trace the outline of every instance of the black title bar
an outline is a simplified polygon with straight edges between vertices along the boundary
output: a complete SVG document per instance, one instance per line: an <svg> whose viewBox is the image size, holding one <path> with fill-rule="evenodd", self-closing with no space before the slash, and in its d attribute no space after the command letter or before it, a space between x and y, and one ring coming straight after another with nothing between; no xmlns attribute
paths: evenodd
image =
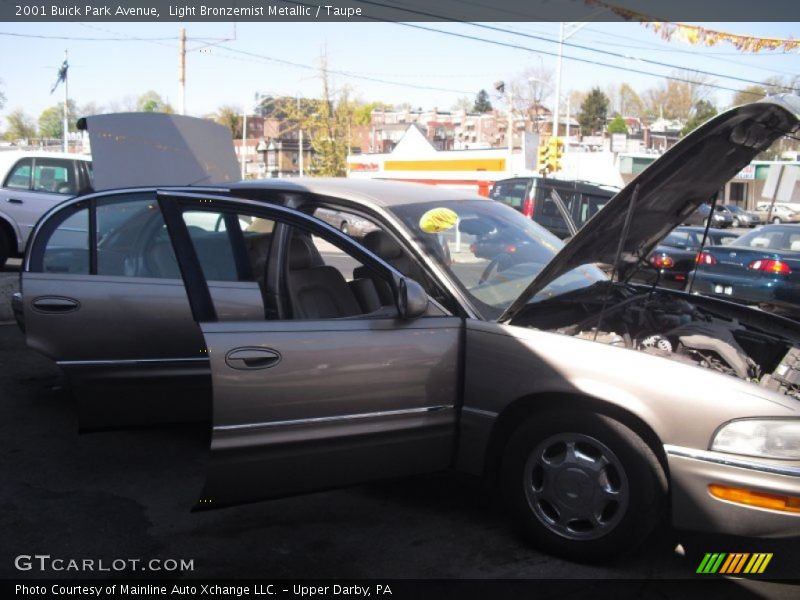
<svg viewBox="0 0 800 600"><path fill-rule="evenodd" d="M0 0L0 19L9 22L48 22L61 21L84 22L178 22L182 21L295 22L452 21L505 22L560 21L666 21L677 22L730 21L800 21L800 3L783 0L683 0L519 0L364 0L185 0L181 2L164 2L160 0L112 0L107 2L94 0Z"/></svg>

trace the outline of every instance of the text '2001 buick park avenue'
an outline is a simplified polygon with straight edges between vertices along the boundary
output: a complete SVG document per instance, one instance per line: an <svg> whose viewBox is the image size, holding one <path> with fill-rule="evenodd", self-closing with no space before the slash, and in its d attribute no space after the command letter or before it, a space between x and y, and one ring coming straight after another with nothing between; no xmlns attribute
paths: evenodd
<svg viewBox="0 0 800 600"><path fill-rule="evenodd" d="M98 189L103 189L104 141L139 147L149 138L148 156L127 164L149 165L148 187L127 187L72 199L51 212L38 224L27 252L15 307L30 346L59 362L80 399L84 426L103 426L121 417L125 390L137 389L135 418L154 421L181 418L206 405L213 388L213 436L203 505L221 506L370 480L452 468L474 474L497 475L520 529L541 548L574 559L599 559L636 547L668 510L675 526L755 536L797 536L800 528L800 323L724 301L627 283L628 275L663 238L771 142L798 130L798 97L784 97L736 108L704 124L637 177L565 244L507 205L449 190L376 181L274 180L234 183L236 166L231 150L155 173L166 162L157 152L178 143L165 137L189 129L191 118L169 116L111 115L88 118ZM317 211L339 211L367 224L357 239L314 217ZM612 279L593 263L614 265Z"/></svg>

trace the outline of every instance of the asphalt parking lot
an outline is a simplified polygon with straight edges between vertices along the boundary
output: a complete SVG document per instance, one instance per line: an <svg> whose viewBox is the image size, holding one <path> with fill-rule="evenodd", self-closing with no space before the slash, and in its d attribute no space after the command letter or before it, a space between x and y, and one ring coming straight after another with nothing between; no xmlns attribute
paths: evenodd
<svg viewBox="0 0 800 600"><path fill-rule="evenodd" d="M56 366L25 348L22 334L14 324L0 325L0 449L3 484L0 488L0 577L64 577L64 573L19 571L14 565L17 555L45 554L65 558L152 558L193 560L192 572L169 574L186 577L353 578L498 578L593 580L606 578L642 580L647 597L679 597L659 593L659 581L702 578L694 573L705 551L773 551L770 578L796 579L800 549L795 542L758 542L691 536L664 527L631 556L598 565L579 565L544 555L524 544L508 526L502 510L483 481L448 473L379 483L227 509L194 513L188 511L201 487L208 442L206 427L198 426L79 434L73 398ZM733 584L738 590L756 587L759 597L795 597L800 587L751 580ZM674 551L679 542L686 552Z"/></svg>

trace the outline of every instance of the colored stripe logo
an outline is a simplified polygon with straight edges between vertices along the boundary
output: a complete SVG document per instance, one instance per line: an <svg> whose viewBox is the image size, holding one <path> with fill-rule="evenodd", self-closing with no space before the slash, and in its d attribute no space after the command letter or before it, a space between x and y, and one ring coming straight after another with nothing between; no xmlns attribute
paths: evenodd
<svg viewBox="0 0 800 600"><path fill-rule="evenodd" d="M697 569L696 573L701 574L762 574L773 557L773 553L706 553L703 559Z"/></svg>

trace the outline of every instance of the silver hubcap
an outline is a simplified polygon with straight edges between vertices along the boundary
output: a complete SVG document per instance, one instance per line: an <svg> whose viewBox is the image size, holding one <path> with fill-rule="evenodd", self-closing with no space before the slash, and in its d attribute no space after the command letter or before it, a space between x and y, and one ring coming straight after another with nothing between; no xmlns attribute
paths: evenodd
<svg viewBox="0 0 800 600"><path fill-rule="evenodd" d="M576 540L589 540L604 536L617 526L625 514L629 503L629 486L627 477L620 461L610 449L594 438L577 433L563 433L549 438L540 443L529 457L525 466L524 484L528 502L538 520L551 531L565 538Z"/></svg>

